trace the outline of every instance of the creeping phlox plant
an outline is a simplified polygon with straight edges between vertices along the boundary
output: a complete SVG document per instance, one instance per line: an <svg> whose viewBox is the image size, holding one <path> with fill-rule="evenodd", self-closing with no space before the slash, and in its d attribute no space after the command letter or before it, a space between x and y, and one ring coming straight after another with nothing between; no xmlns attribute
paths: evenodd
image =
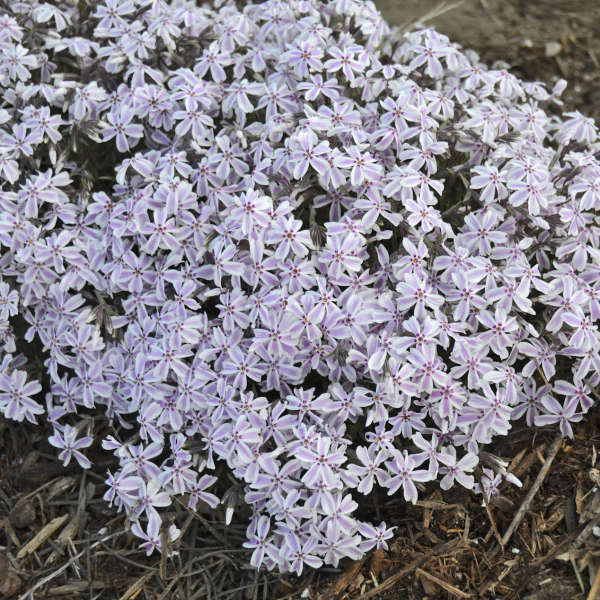
<svg viewBox="0 0 600 600"><path fill-rule="evenodd" d="M458 484L492 496L510 475L500 466L475 472L481 449L522 417L529 426L557 424L566 437L591 406L600 377L600 147L596 125L576 111L559 116L561 80L550 93L540 83L524 83L508 71L483 67L476 57L429 28L405 34L391 31L369 0L269 0L261 4L202 6L190 1L132 0L4 2L0 22L2 107L0 111L0 336L0 409L8 420L49 420L60 459L90 467L89 450L96 439L120 464L108 474L106 499L127 513L148 554L161 546L161 515L177 498L192 509L223 504L229 521L233 510L246 510L252 565L295 571L359 557L373 547L385 547L393 528L358 520L360 498L382 489L414 502L429 480L445 489Z"/></svg>

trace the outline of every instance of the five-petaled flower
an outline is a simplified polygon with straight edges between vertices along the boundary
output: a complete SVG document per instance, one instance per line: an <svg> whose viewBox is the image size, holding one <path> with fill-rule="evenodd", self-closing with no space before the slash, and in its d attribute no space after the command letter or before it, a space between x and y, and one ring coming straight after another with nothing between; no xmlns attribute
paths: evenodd
<svg viewBox="0 0 600 600"><path fill-rule="evenodd" d="M63 462L64 466L68 465L72 458L75 458L81 467L87 469L91 467L91 463L87 457L81 452L81 449L91 446L94 438L87 436L77 439L79 433L77 429L69 425L65 425L60 429L55 429L54 434L48 438L50 444L60 449L59 457Z"/></svg>

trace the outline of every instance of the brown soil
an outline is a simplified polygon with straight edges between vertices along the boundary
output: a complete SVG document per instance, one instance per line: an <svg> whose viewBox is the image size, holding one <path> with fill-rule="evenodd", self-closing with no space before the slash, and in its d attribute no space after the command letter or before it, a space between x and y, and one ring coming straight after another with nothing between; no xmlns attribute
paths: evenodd
<svg viewBox="0 0 600 600"><path fill-rule="evenodd" d="M476 49L483 61L491 65L496 61L506 62L515 74L527 80L539 80L551 84L561 77L569 82L564 97L566 110L578 110L599 120L600 116L600 0L465 0L461 1L421 0L374 0L390 24L405 25L425 17L427 26L432 26L466 48ZM439 17L427 18L437 9L444 12Z"/></svg>

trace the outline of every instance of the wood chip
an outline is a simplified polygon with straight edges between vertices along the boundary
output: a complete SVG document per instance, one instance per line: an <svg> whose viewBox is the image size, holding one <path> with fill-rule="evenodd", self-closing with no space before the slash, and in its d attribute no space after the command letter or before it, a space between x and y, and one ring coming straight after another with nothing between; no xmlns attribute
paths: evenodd
<svg viewBox="0 0 600 600"><path fill-rule="evenodd" d="M376 549L372 555L370 567L370 571L375 578L379 579L385 568L387 561L387 557L386 552L382 549Z"/></svg>
<svg viewBox="0 0 600 600"><path fill-rule="evenodd" d="M441 587L449 593L455 596L462 598L472 598L471 594L462 591L450 584L432 575L425 571L420 568L416 568L416 574L421 577L425 578Z"/></svg>
<svg viewBox="0 0 600 600"><path fill-rule="evenodd" d="M541 453L545 451L546 447L546 443L542 443L536 450L527 452L524 458L515 466L514 470L509 471L514 473L516 477L521 478L537 459L537 452Z"/></svg>
<svg viewBox="0 0 600 600"><path fill-rule="evenodd" d="M389 577L375 588L363 593L359 597L353 600L368 600L388 591L401 581L404 577L415 572L415 570L432 558L436 556L442 555L450 550L454 550L462 545L462 539L458 538L442 544L430 549L428 553L415 559Z"/></svg>
<svg viewBox="0 0 600 600"><path fill-rule="evenodd" d="M69 541L71 541L77 536L81 521L78 513L76 513L66 526L63 529L55 540L61 550ZM45 564L49 565L54 563L60 555L59 551L55 549L49 556Z"/></svg>
<svg viewBox="0 0 600 600"><path fill-rule="evenodd" d="M154 572L150 572L145 574L139 579L131 585L119 599L120 600L134 600L141 592L143 587L148 580L153 576Z"/></svg>
<svg viewBox="0 0 600 600"><path fill-rule="evenodd" d="M561 446L562 442L562 436L559 432L555 437L548 451L547 457L543 461L543 465L516 514L502 538L502 542L504 546L507 544L516 528L518 527L530 506L532 500L547 475L551 465Z"/></svg>
<svg viewBox="0 0 600 600"><path fill-rule="evenodd" d="M467 542L469 538L470 528L471 519L468 513L467 514L466 512L464 521L463 538L464 541Z"/></svg>
<svg viewBox="0 0 600 600"><path fill-rule="evenodd" d="M548 532L553 531L556 526L562 521L565 515L565 511L564 507L559 505L553 507L550 517L539 524L539 530L541 531Z"/></svg>
<svg viewBox="0 0 600 600"><path fill-rule="evenodd" d="M422 508L433 510L447 510L455 508L460 505L454 504L449 504L442 501L428 500L419 500L415 502L415 506L424 507Z"/></svg>
<svg viewBox="0 0 600 600"><path fill-rule="evenodd" d="M425 508L423 512L423 528L425 529L429 529L431 522L432 514L432 510L429 508Z"/></svg>
<svg viewBox="0 0 600 600"><path fill-rule="evenodd" d="M9 520L0 520L0 528L3 528L5 530L13 544L17 547L21 547L21 543L10 523Z"/></svg>
<svg viewBox="0 0 600 600"><path fill-rule="evenodd" d="M4 598L11 598L18 592L21 586L21 581L17 574L9 570L9 562L6 554L2 553L0 555L0 595Z"/></svg>
<svg viewBox="0 0 600 600"><path fill-rule="evenodd" d="M356 580L367 557L365 557L357 561L352 562L344 572L340 574L332 586L328 589L327 598L333 598L338 597L350 587L356 583Z"/></svg>
<svg viewBox="0 0 600 600"><path fill-rule="evenodd" d="M27 500L19 500L10 511L9 516L10 523L17 529L21 529L29 526L36 520L36 512L32 503Z"/></svg>
<svg viewBox="0 0 600 600"><path fill-rule="evenodd" d="M104 582L92 581L74 581L48 589L48 595L51 596L71 595L77 594L77 597L81 597L81 593L91 589L106 589L106 585Z"/></svg>
<svg viewBox="0 0 600 600"><path fill-rule="evenodd" d="M34 552L50 538L68 519L68 513L52 520L45 526L28 542L19 550L17 557L19 560Z"/></svg>
<svg viewBox="0 0 600 600"><path fill-rule="evenodd" d="M525 456L527 454L528 450L529 449L525 448L519 452L512 460L509 467L508 468L508 472L510 473L514 473Z"/></svg>
<svg viewBox="0 0 600 600"><path fill-rule="evenodd" d="M54 498L63 496L71 489L75 486L76 482L75 478L68 476L64 476L55 480L50 486L47 494L46 495L46 502L50 502Z"/></svg>
<svg viewBox="0 0 600 600"><path fill-rule="evenodd" d="M575 497L575 503L578 515L581 515L583 511L584 505L584 493L582 483L583 473L578 473L577 479L577 483Z"/></svg>

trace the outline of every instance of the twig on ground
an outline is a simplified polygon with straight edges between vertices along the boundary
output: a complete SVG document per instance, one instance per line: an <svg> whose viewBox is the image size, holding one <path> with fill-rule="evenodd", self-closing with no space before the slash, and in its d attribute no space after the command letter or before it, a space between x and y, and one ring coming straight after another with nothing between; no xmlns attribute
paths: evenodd
<svg viewBox="0 0 600 600"><path fill-rule="evenodd" d="M157 600L164 600L169 597L169 593L170 594L172 589L175 585L184 575L183 573L177 573L171 580Z"/></svg>
<svg viewBox="0 0 600 600"><path fill-rule="evenodd" d="M502 539L502 546L506 546L512 535L523 519L534 497L549 471L551 465L562 443L562 435L559 431L556 435L548 451L545 461L536 478L515 516L509 526ZM494 555L498 552L491 553Z"/></svg>
<svg viewBox="0 0 600 600"><path fill-rule="evenodd" d="M588 592L587 600L597 600L599 594L598 593L600 590L600 569L598 569L594 578L592 586L589 593Z"/></svg>
<svg viewBox="0 0 600 600"><path fill-rule="evenodd" d="M492 21L499 27L503 27L503 23L502 22L494 13L489 7L486 0L480 0L482 7Z"/></svg>
<svg viewBox="0 0 600 600"><path fill-rule="evenodd" d="M591 534L593 529L598 523L598 519L594 519L589 521L579 533L573 542L572 547L576 549L583 545L584 542L588 539Z"/></svg>
<svg viewBox="0 0 600 600"><path fill-rule="evenodd" d="M416 574L425 578L431 581L439 586L445 590L449 593L462 598L472 598L471 594L464 592L442 580L421 569L422 568L416 568Z"/></svg>
<svg viewBox="0 0 600 600"><path fill-rule="evenodd" d="M545 555L532 561L531 568L538 569L553 559L571 546L577 538L580 532L577 530L568 535L568 536L555 546Z"/></svg>
<svg viewBox="0 0 600 600"><path fill-rule="evenodd" d="M376 596L391 588L407 575L413 572L429 560L429 559L442 554L460 544L464 544L462 538L458 538L432 548L428 553L414 560L405 567L392 575L375 588L363 594L354 600L367 600Z"/></svg>
<svg viewBox="0 0 600 600"><path fill-rule="evenodd" d="M462 5L465 0L459 0L453 3L442 2L432 10L413 21L407 22L400 26L400 30L404 32L412 30L419 24L424 24Z"/></svg>
<svg viewBox="0 0 600 600"><path fill-rule="evenodd" d="M78 553L57 569L39 581L31 588L19 597L19 600L34 599L34 592L62 573L72 564L82 556L88 550L86 548ZM123 531L120 531L102 538L98 542L102 542L117 536L122 535Z"/></svg>
<svg viewBox="0 0 600 600"><path fill-rule="evenodd" d="M464 527L463 534L463 539L466 543L467 542L469 538L470 528L471 521L470 516L466 511L465 513Z"/></svg>
<svg viewBox="0 0 600 600"><path fill-rule="evenodd" d="M155 573L154 571L150 572L147 572L130 586L118 600L129 600L135 597L140 592L144 585Z"/></svg>
<svg viewBox="0 0 600 600"><path fill-rule="evenodd" d="M460 506L457 504L449 504L442 501L428 500L418 500L415 502L415 506L424 507L422 508L437 510L451 510Z"/></svg>
<svg viewBox="0 0 600 600"><path fill-rule="evenodd" d="M212 525L197 512L192 510L183 502L179 498L175 497L175 500L190 514L191 514L202 523L202 524L213 536L217 540L223 544L227 543L224 537L218 533L216 529Z"/></svg>
<svg viewBox="0 0 600 600"><path fill-rule="evenodd" d="M481 488L482 494L487 514L494 534L500 546L504 549L504 544L502 538L498 529L492 512L488 501L487 494L484 489L481 477L479 481Z"/></svg>
<svg viewBox="0 0 600 600"><path fill-rule="evenodd" d="M21 548L17 554L17 559L21 559L34 552L68 520L68 514L63 515L55 518L44 527L28 542Z"/></svg>
<svg viewBox="0 0 600 600"><path fill-rule="evenodd" d="M94 553L96 557L104 555L111 555L119 561L133 566L143 570L150 570L154 573L159 573L159 562L157 562L155 566L144 564L134 560L126 558L121 551L117 550L113 550L106 545L104 545L104 550L98 551Z"/></svg>
<svg viewBox="0 0 600 600"><path fill-rule="evenodd" d="M81 519L87 500L87 495L85 491L85 470L81 479L76 512L66 526L65 526L56 539L57 547L46 560L46 565L50 565L56 561L58 557L62 555L64 547L75 538L81 525Z"/></svg>
<svg viewBox="0 0 600 600"><path fill-rule="evenodd" d="M73 597L74 594L80 594L89 588L106 590L106 583L102 581L90 581L84 580L82 581L71 581L63 585L57 586L48 590L47 593L50 596L69 596Z"/></svg>
<svg viewBox="0 0 600 600"><path fill-rule="evenodd" d="M573 556L570 556L570 561L578 583L583 594L584 592L585 594L585 587L582 580L581 575L578 568L576 564L576 562ZM594 598L593 595L592 598Z"/></svg>
<svg viewBox="0 0 600 600"><path fill-rule="evenodd" d="M43 490L53 485L54 484L58 484L58 494L63 493L67 488L73 486L76 480L74 478L67 476L56 476L41 485L32 491L20 498L20 500L25 500L33 497ZM54 495L49 495L47 500L51 498L57 496L56 492Z"/></svg>

